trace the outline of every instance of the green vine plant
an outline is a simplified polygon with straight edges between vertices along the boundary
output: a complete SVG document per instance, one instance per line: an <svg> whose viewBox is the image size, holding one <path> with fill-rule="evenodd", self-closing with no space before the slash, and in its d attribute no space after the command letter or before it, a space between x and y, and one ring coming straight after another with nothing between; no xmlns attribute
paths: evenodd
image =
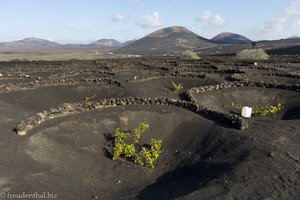
<svg viewBox="0 0 300 200"><path fill-rule="evenodd" d="M272 114L278 113L279 112L284 108L283 105L284 104L278 103L274 105L264 106L258 106L253 108L252 113L253 116L262 116L260 117L268 116ZM224 107L230 107L235 108L239 110L242 110L243 106L234 102L230 102L232 103Z"/></svg>
<svg viewBox="0 0 300 200"><path fill-rule="evenodd" d="M261 106L254 108L253 113L254 116L267 116L271 114L274 114L279 112L284 108L282 104L281 103L277 103L276 105L265 106Z"/></svg>
<svg viewBox="0 0 300 200"><path fill-rule="evenodd" d="M178 91L182 89L183 89L183 84L181 83L177 83L179 84L175 83L172 79L172 88L173 90Z"/></svg>
<svg viewBox="0 0 300 200"><path fill-rule="evenodd" d="M151 139L151 143L150 147L144 147L139 144L140 139L142 134L149 128L148 124L144 122L140 122L135 130L134 128L134 133L132 134L129 132L121 132L120 128L116 128L114 132L114 137L113 146L111 154L113 160L119 159L123 161L133 162L134 163L141 166L145 166L154 169L155 167L155 161L158 160L160 154L162 150L162 140ZM127 143L126 141L130 140L131 138L132 143Z"/></svg>

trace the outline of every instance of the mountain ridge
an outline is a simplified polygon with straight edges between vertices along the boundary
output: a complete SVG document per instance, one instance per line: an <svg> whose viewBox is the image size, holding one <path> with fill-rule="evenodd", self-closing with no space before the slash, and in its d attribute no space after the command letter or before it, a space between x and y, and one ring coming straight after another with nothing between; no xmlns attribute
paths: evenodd
<svg viewBox="0 0 300 200"><path fill-rule="evenodd" d="M17 48L26 47L30 48L37 47L56 47L61 45L59 43L44 39L33 37L29 37L27 38L23 38L25 39L9 42L4 42L0 43L0 47L3 48Z"/></svg>
<svg viewBox="0 0 300 200"><path fill-rule="evenodd" d="M171 26L154 31L137 40L131 40L122 43L114 39L101 39L88 44L62 44L52 41L35 37L31 37L20 40L9 42L4 42L0 43L0 52L22 52L55 50L69 50L92 49L108 51L120 54L145 54L154 55L152 54L161 55L175 55L184 51L189 50L201 52L208 48L212 48L209 52L214 52L218 53L221 49L229 49L223 45L246 45L241 48L247 48L247 46L255 43L257 47L264 48L283 48L287 46L294 46L300 44L300 38L295 36L284 39L274 40L255 41L253 42L244 36L235 33L225 32L221 33L210 39L204 38L182 26Z"/></svg>

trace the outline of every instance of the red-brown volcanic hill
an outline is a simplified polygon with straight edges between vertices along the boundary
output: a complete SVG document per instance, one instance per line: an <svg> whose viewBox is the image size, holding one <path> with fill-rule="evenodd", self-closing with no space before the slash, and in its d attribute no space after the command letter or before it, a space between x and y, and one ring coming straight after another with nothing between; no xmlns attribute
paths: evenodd
<svg viewBox="0 0 300 200"><path fill-rule="evenodd" d="M137 54L165 54L174 53L182 51L187 50L203 47L214 46L208 39L201 37L187 29L183 27L177 26L173 26L167 28L161 29L150 34L138 40L119 49L115 51L116 53Z"/></svg>

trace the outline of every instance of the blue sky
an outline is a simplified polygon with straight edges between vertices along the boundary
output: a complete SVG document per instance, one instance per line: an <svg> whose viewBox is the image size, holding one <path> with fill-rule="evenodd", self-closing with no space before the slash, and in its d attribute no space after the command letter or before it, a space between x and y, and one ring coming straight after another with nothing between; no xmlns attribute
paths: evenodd
<svg viewBox="0 0 300 200"><path fill-rule="evenodd" d="M253 40L270 39L279 39L291 36L300 36L300 0L249 0L245 1L239 0L101 0L1 0L0 22L1 26L0 37L0 42L6 41L19 40L28 37L37 37L51 40L63 43L87 43L104 38L113 38L123 42L128 40L140 38L149 33L158 29L170 26L177 25L183 26L204 37L210 38L221 32L232 32L241 34Z"/></svg>

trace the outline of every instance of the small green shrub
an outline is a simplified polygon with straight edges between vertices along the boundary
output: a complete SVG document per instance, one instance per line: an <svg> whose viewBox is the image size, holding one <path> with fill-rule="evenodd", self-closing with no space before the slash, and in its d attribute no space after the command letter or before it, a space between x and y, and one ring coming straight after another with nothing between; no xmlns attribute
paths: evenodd
<svg viewBox="0 0 300 200"><path fill-rule="evenodd" d="M195 59L193 60L202 59L197 55L198 54L193 51L189 50L188 50L183 52L182 53L180 57L183 59Z"/></svg>
<svg viewBox="0 0 300 200"><path fill-rule="evenodd" d="M259 106L254 108L252 113L253 113L254 116L268 116L268 115L280 112L284 107L283 106L281 103L276 103L278 104L271 106L273 105L269 106Z"/></svg>
<svg viewBox="0 0 300 200"><path fill-rule="evenodd" d="M113 146L111 154L113 160L119 159L129 161L141 166L146 166L154 169L155 165L155 161L158 160L162 147L162 140L151 139L151 143L150 147L142 147L139 143L139 139L141 138L141 134L145 132L149 128L148 124L144 122L140 122L137 128L134 129L134 134L127 132L123 132L118 128L115 129L114 134L114 139ZM132 138L133 142L129 144L124 140L129 140L127 139Z"/></svg>
<svg viewBox="0 0 300 200"><path fill-rule="evenodd" d="M267 60L271 57L264 51L266 50L260 49L243 49L236 54L236 58L240 60L256 61L261 60Z"/></svg>
<svg viewBox="0 0 300 200"><path fill-rule="evenodd" d="M261 106L253 107L252 114L254 116L268 116L272 114L278 113L279 112L284 108L282 104L280 103L278 103L274 105L265 106ZM235 108L239 110L242 110L243 106L234 102L231 102L231 104L225 107L231 107Z"/></svg>
<svg viewBox="0 0 300 200"><path fill-rule="evenodd" d="M183 89L183 84L180 83L176 84L172 79L172 89L176 91L178 91L182 89Z"/></svg>

